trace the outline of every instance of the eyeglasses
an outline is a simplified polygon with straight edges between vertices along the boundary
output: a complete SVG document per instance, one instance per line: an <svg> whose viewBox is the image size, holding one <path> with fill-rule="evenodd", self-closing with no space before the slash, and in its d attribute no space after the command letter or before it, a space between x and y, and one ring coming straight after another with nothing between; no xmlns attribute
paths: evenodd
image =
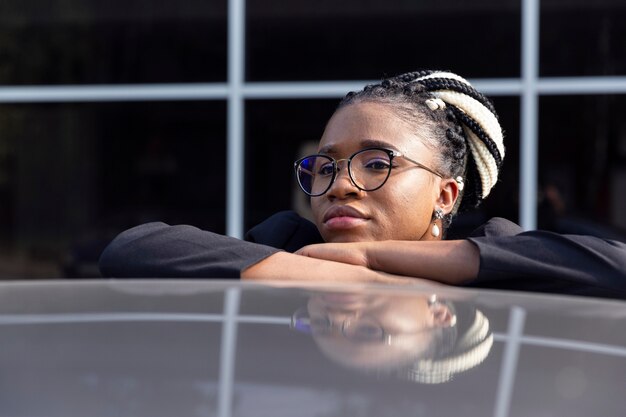
<svg viewBox="0 0 626 417"><path fill-rule="evenodd" d="M374 318L366 316L358 317L349 317L345 319L340 323L334 323L328 316L311 317L308 312L308 309L304 307L297 310L293 315L291 321L291 328L303 333L319 335L330 335L334 328L338 328L343 336L351 340L358 342L381 342L387 344L391 344L391 335L386 333L382 325L377 322Z"/></svg>
<svg viewBox="0 0 626 417"><path fill-rule="evenodd" d="M362 191L373 191L382 187L389 177L393 167L392 160L401 157L421 168L441 178L441 174L411 159L396 151L383 148L366 148L355 153L348 158L337 160L329 156L321 154L310 155L297 160L294 164L296 176L301 189L310 196L314 197L323 195L329 190L337 177L340 162L347 161L348 173L353 184Z"/></svg>

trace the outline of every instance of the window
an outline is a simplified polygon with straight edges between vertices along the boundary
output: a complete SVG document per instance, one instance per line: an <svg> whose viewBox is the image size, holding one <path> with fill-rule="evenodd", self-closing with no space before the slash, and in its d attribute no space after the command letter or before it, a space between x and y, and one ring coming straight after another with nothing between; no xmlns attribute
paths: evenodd
<svg viewBox="0 0 626 417"><path fill-rule="evenodd" d="M185 0L179 2L135 0L106 2L72 0L63 2L4 1L0 8L0 246L7 255L0 262L0 275L12 278L73 275L64 266L73 253L93 247L88 257L93 268L100 247L83 242L103 241L130 225L155 219L191 224L236 236L279 209L305 209L292 178L292 161L318 138L340 97L369 80L422 68L450 69L464 75L494 100L506 133L507 155L500 183L478 213L459 217L456 224L460 232L495 214L519 221L523 227L547 226L545 185L553 178L567 178L564 191L568 206L586 222L599 222L611 236L621 236L626 227L623 220L626 161L621 118L626 82L624 59L623 6L614 0L593 3L556 0L402 1L375 2L362 0L335 1ZM270 170L259 168L262 158L273 158ZM287 191L272 194L271 184Z"/></svg>

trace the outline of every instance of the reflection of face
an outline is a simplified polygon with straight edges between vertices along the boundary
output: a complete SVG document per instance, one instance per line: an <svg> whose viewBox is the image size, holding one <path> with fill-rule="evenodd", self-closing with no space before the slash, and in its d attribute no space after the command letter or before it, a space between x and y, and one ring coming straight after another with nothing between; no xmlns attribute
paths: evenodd
<svg viewBox="0 0 626 417"><path fill-rule="evenodd" d="M436 329L449 325L442 316L435 313L430 306L427 297L396 295L370 297L365 295L350 293L329 293L314 296L309 300L308 309L311 321L330 322L329 331L313 332L313 336L320 349L329 357L346 366L369 369L368 368L392 367L414 360L428 351ZM356 323L366 323L367 327L380 327L389 338L370 339L348 337L342 329L345 324L355 327Z"/></svg>
<svg viewBox="0 0 626 417"><path fill-rule="evenodd" d="M341 165L337 178L326 194L311 199L314 220L325 241L336 242L385 240L422 240L431 238L427 232L439 192L440 179L427 171L419 168L403 158L396 158L390 177L382 188L367 192L360 190L350 181L345 164ZM395 150L425 165L436 169L435 156L419 135L394 113L390 107L383 104L366 102L349 105L338 110L329 121L319 144L319 151L337 159L346 158L364 147L379 146ZM356 211L328 221L328 214L340 207L347 207Z"/></svg>

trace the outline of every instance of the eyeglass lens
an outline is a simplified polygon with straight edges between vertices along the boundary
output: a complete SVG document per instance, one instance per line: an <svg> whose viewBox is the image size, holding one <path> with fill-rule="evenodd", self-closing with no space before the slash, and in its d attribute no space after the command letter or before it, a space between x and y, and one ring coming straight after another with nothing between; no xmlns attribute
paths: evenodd
<svg viewBox="0 0 626 417"><path fill-rule="evenodd" d="M379 341L384 338L385 332L381 325L375 321L367 317L357 318L347 318L341 323L334 324L328 317L322 316L310 317L307 311L303 309L296 312L292 318L292 326L295 330L306 333L312 333L318 335L328 335L332 333L333 326L340 325L340 332L347 338L351 340L364 342L373 341Z"/></svg>
<svg viewBox="0 0 626 417"><path fill-rule="evenodd" d="M383 149L367 149L358 152L348 159L348 167L351 180L359 189L366 191L372 191L381 187L385 182L390 174L391 164L390 155ZM297 178L300 185L305 192L312 196L319 196L328 191L336 177L338 169L338 162L328 156L320 155L312 155L299 161L296 167Z"/></svg>

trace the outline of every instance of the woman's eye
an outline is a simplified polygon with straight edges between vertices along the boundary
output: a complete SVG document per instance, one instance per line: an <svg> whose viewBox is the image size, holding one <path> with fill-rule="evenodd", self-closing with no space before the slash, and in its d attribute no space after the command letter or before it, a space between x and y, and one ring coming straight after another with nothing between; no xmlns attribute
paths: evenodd
<svg viewBox="0 0 626 417"><path fill-rule="evenodd" d="M333 174L334 168L332 163L328 163L320 166L316 173L319 175L328 176Z"/></svg>
<svg viewBox="0 0 626 417"><path fill-rule="evenodd" d="M364 165L365 168L373 170L388 170L390 165L389 161L388 160L378 159L372 159L374 160L367 161Z"/></svg>
<svg viewBox="0 0 626 417"><path fill-rule="evenodd" d="M330 330L332 326L330 320L326 318L311 318L310 325L311 331L317 334L324 334L329 333Z"/></svg>

